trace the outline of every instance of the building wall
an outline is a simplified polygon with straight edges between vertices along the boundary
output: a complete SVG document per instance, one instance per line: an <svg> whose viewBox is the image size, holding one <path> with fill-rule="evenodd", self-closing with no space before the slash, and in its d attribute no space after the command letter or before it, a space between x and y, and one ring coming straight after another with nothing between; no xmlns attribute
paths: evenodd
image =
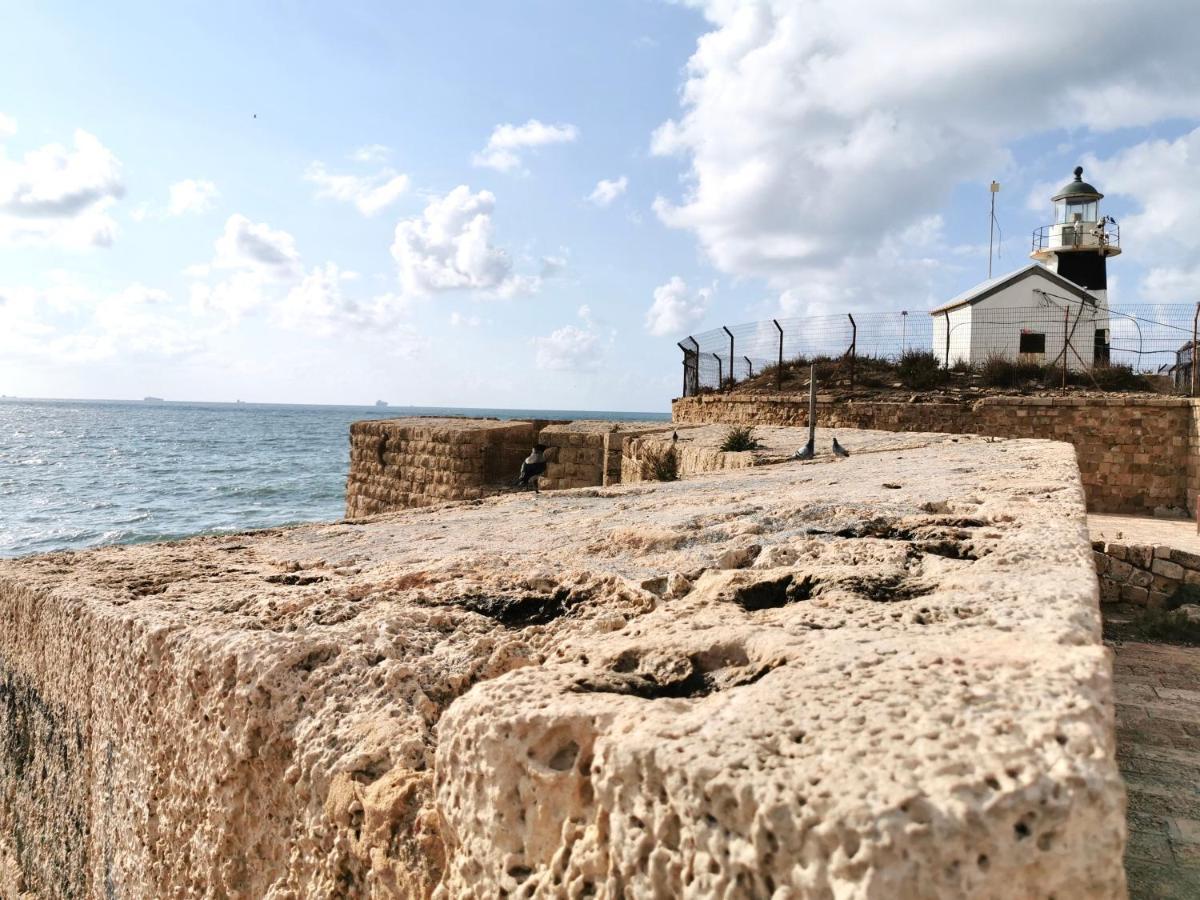
<svg viewBox="0 0 1200 900"><path fill-rule="evenodd" d="M926 404L879 402L818 402L818 424L831 427L980 434L1001 437L1041 438L1069 442L1075 447L1089 509L1104 512L1152 513L1158 507L1194 508L1195 497L1200 490L1200 435L1197 431L1197 402L1182 398L990 397L971 403ZM807 398L798 395L710 394L676 400L673 404L673 419L680 424L721 423L801 426L807 424Z"/></svg>
<svg viewBox="0 0 1200 900"><path fill-rule="evenodd" d="M965 306L934 316L932 352L942 364L949 367L961 362L970 363L972 354L971 341L972 306ZM947 330L949 330L949 344L947 344Z"/></svg>

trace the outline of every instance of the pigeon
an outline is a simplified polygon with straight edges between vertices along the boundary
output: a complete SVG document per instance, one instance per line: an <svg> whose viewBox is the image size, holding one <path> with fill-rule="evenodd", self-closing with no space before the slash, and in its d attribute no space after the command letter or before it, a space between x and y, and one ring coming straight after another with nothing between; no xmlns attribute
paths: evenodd
<svg viewBox="0 0 1200 900"><path fill-rule="evenodd" d="M679 438L678 433L677 431L673 431L672 436L672 441L673 443L677 443Z"/></svg>
<svg viewBox="0 0 1200 900"><path fill-rule="evenodd" d="M833 439L832 448L834 455L841 457L847 457L851 454L845 448L840 445L835 436Z"/></svg>
<svg viewBox="0 0 1200 900"><path fill-rule="evenodd" d="M530 454L522 463L519 475L515 483L516 486L525 487L532 481L535 493L539 493L538 479L546 472L546 462L544 454L546 445L536 444Z"/></svg>
<svg viewBox="0 0 1200 900"><path fill-rule="evenodd" d="M796 451L793 456L793 459L798 460L808 460L813 458L815 454L813 442L809 441L803 448Z"/></svg>

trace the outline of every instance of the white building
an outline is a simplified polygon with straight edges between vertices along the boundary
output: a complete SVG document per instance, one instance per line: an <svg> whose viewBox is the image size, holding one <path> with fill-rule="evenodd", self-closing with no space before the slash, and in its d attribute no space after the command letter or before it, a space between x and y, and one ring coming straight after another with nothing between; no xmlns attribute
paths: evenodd
<svg viewBox="0 0 1200 900"><path fill-rule="evenodd" d="M1061 365L1065 351L1068 368L1078 370L1108 363L1110 331L1106 273L1106 258L1120 254L1119 237L1114 220L1099 213L1099 201L1103 195L1082 179L1082 168L1075 168L1075 179L1052 198L1055 211L1054 223L1036 230L1030 256L1037 261L1009 274L982 283L933 310L933 352L947 367L960 363L980 365L995 354L1011 360Z"/></svg>

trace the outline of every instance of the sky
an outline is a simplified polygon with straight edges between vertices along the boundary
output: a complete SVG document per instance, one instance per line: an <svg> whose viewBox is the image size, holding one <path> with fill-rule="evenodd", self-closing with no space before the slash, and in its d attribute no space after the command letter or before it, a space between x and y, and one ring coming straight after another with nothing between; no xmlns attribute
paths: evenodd
<svg viewBox="0 0 1200 900"><path fill-rule="evenodd" d="M1050 221L1050 197L1078 164L1105 195L1101 210L1119 219L1124 253L1109 265L1112 303L1196 303L1200 292L1200 9L1188 2L1074 2L966 4L958 0L521 0L412 2L0 3L0 395L194 400L665 411L680 385L680 338L713 327L774 317L931 308L987 277L989 182L998 180L997 214L1003 234L997 273L1026 264L1030 231Z"/></svg>

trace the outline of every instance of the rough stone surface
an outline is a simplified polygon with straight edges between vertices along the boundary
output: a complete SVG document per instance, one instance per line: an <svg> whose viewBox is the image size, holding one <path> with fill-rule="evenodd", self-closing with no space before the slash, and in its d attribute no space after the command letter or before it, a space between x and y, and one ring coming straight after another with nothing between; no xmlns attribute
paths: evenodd
<svg viewBox="0 0 1200 900"><path fill-rule="evenodd" d="M146 897L724 897L728 898L1123 897L1124 798L1114 759L1110 663L1099 637L1097 590L1074 454L1063 444L927 436L919 452L876 453L723 472L672 483L506 496L343 523L166 544L47 555L0 563L0 877L3 896ZM719 570L722 553L755 544L761 548L745 569Z"/></svg>
<svg viewBox="0 0 1200 900"><path fill-rule="evenodd" d="M1196 496L1200 491L1200 401L1185 398L1107 397L1000 397L987 397L971 403L910 403L859 401L818 402L818 424L833 427L974 434L1067 441L1075 446L1089 509L1096 511L1150 513L1159 507L1195 509ZM807 396L770 394L712 393L673 401L673 419L681 425L718 422L758 425L807 425Z"/></svg>

